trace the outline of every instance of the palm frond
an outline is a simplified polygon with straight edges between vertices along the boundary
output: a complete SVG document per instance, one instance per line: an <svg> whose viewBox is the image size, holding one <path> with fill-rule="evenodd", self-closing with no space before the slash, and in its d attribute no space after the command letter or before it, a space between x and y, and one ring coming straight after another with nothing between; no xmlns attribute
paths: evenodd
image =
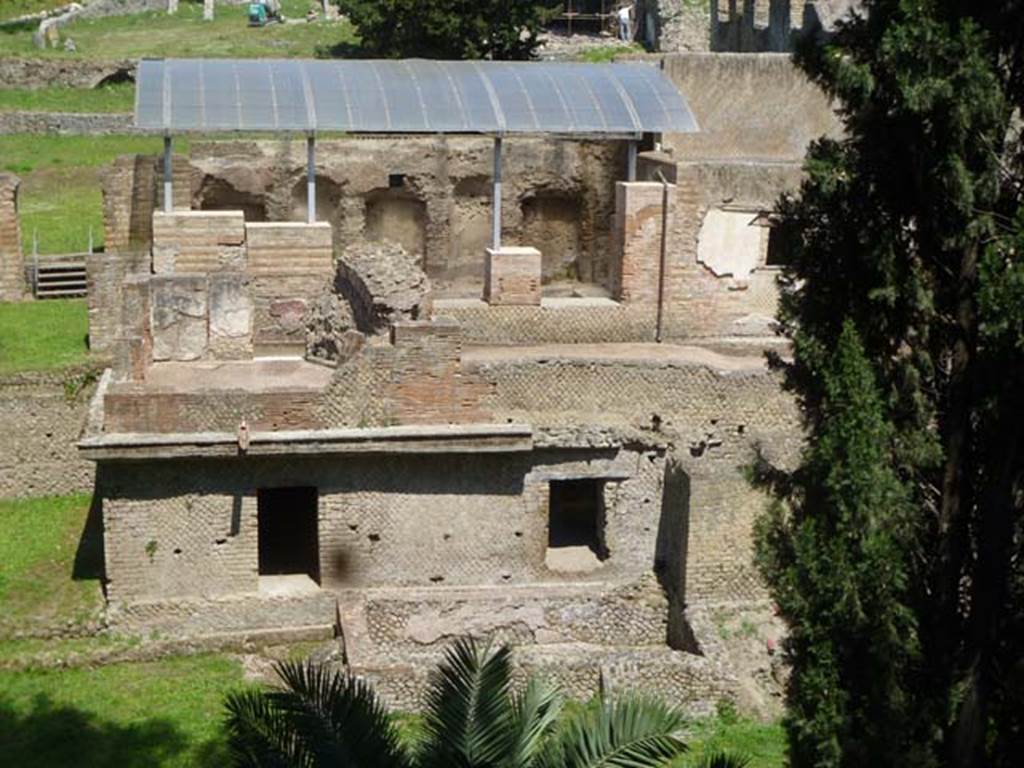
<svg viewBox="0 0 1024 768"><path fill-rule="evenodd" d="M698 768L748 768L751 762L749 757L734 754L723 751L720 751L704 755L698 764Z"/></svg>
<svg viewBox="0 0 1024 768"><path fill-rule="evenodd" d="M296 768L302 765L298 760L295 748L295 735L288 721L273 705L264 692L253 690L229 694L225 699L227 740L231 763L236 768Z"/></svg>
<svg viewBox="0 0 1024 768"><path fill-rule="evenodd" d="M404 768L411 763L400 746L398 735L385 708L377 699L371 687L364 681L312 662L280 662L275 668L286 688L265 694L296 734L296 754L303 764L341 768Z"/></svg>
<svg viewBox="0 0 1024 768"><path fill-rule="evenodd" d="M601 701L569 719L563 728L556 743L544 755L541 765L545 768L652 768L664 765L670 760L686 751L686 744L678 737L685 720L678 711L657 701L634 696L629 696L613 701Z"/></svg>
<svg viewBox="0 0 1024 768"><path fill-rule="evenodd" d="M547 684L536 678L531 678L522 694L513 696L507 735L508 742L502 764L504 768L529 768L537 762L546 741L554 731L564 703L562 696L556 687Z"/></svg>
<svg viewBox="0 0 1024 768"><path fill-rule="evenodd" d="M495 765L501 760L508 741L507 734L511 706L510 693L511 662L509 647L503 646L492 652L488 644L479 644L471 638L458 640L446 653L444 661L431 676L426 696L425 737L420 758L420 765L469 768Z"/></svg>

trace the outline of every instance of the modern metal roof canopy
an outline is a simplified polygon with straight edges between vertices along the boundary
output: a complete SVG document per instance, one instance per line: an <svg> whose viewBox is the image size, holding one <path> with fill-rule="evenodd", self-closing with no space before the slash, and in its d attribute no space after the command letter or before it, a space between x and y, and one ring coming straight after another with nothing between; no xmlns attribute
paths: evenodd
<svg viewBox="0 0 1024 768"><path fill-rule="evenodd" d="M406 60L142 60L137 77L135 123L138 128L165 132L202 131L343 131L355 133L434 133L635 135L640 133L695 132L698 126L683 96L658 68L642 63L600 64Z"/></svg>

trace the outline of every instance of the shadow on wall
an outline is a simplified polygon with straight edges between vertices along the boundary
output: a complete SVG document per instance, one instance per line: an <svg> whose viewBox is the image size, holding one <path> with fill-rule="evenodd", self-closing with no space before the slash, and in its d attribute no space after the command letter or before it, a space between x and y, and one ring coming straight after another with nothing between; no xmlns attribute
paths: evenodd
<svg viewBox="0 0 1024 768"><path fill-rule="evenodd" d="M374 242L390 241L399 244L409 253L415 255L421 264L425 253L427 212L425 203L410 192L402 188L373 191L366 196L365 225L365 234L367 239Z"/></svg>
<svg viewBox="0 0 1024 768"><path fill-rule="evenodd" d="M117 765L121 768L148 768L180 760L189 753L189 765L214 767L226 764L226 749L220 742L212 741L195 748L189 736L167 719L152 718L123 724L104 719L96 714L66 704L54 702L48 695L37 695L28 707L16 706L7 694L0 693L0 742L5 764L22 768L49 768L74 765L80 768L98 768Z"/></svg>
<svg viewBox="0 0 1024 768"><path fill-rule="evenodd" d="M242 210L247 222L268 222L267 201L265 196L242 191L237 189L227 181L207 177L203 181L197 196L199 210L209 211Z"/></svg>
<svg viewBox="0 0 1024 768"><path fill-rule="evenodd" d="M663 486L662 505L657 534L654 567L658 579L668 598L669 608L667 644L674 649L700 654L700 648L685 616L690 506L690 477L677 462L670 459L666 464Z"/></svg>
<svg viewBox="0 0 1024 768"><path fill-rule="evenodd" d="M98 580L105 584L105 557L103 520L102 513L102 497L98 491L94 491L89 510L76 550L72 573L72 580Z"/></svg>
<svg viewBox="0 0 1024 768"><path fill-rule="evenodd" d="M581 230L582 202L580 196L569 193L539 193L525 199L522 203L523 220L521 245L534 247L542 252L542 282L547 283L554 281L580 279L580 261L582 254Z"/></svg>
<svg viewBox="0 0 1024 768"><path fill-rule="evenodd" d="M316 182L315 209L317 222L329 222L337 231L339 208L343 193L343 187L334 181L322 175L318 175ZM307 200L307 181L304 176L292 186L290 198L290 221L307 222L308 211Z"/></svg>

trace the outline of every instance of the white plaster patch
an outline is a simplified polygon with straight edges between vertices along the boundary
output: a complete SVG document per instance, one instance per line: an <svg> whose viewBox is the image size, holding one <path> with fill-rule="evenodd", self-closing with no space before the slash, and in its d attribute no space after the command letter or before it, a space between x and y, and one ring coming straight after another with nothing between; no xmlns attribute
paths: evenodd
<svg viewBox="0 0 1024 768"><path fill-rule="evenodd" d="M764 227L756 223L757 214L753 212L733 211L713 209L707 213L702 224L698 241L697 259L706 266L718 277L732 276L735 280L745 280L760 264Z"/></svg>

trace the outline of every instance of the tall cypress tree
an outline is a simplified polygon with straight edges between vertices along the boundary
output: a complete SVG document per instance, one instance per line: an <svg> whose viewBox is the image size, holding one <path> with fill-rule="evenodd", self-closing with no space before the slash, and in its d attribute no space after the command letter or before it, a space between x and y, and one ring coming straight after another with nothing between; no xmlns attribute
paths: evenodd
<svg viewBox="0 0 1024 768"><path fill-rule="evenodd" d="M1024 238L1024 166L1019 126L1024 90L1024 5L1020 0L865 0L863 13L845 22L829 44L807 43L796 61L834 100L845 125L844 139L818 141L808 152L806 179L797 196L781 201L780 218L791 260L782 277L781 323L795 350L785 377L803 407L810 446L796 472L775 478L778 506L761 524L759 548L764 574L792 632L788 727L792 765L1013 765L1024 752L1024 545ZM860 402L864 417L859 421L843 403ZM860 479L878 479L871 494ZM853 449L866 440L875 451ZM869 378L878 400L867 395Z"/></svg>

